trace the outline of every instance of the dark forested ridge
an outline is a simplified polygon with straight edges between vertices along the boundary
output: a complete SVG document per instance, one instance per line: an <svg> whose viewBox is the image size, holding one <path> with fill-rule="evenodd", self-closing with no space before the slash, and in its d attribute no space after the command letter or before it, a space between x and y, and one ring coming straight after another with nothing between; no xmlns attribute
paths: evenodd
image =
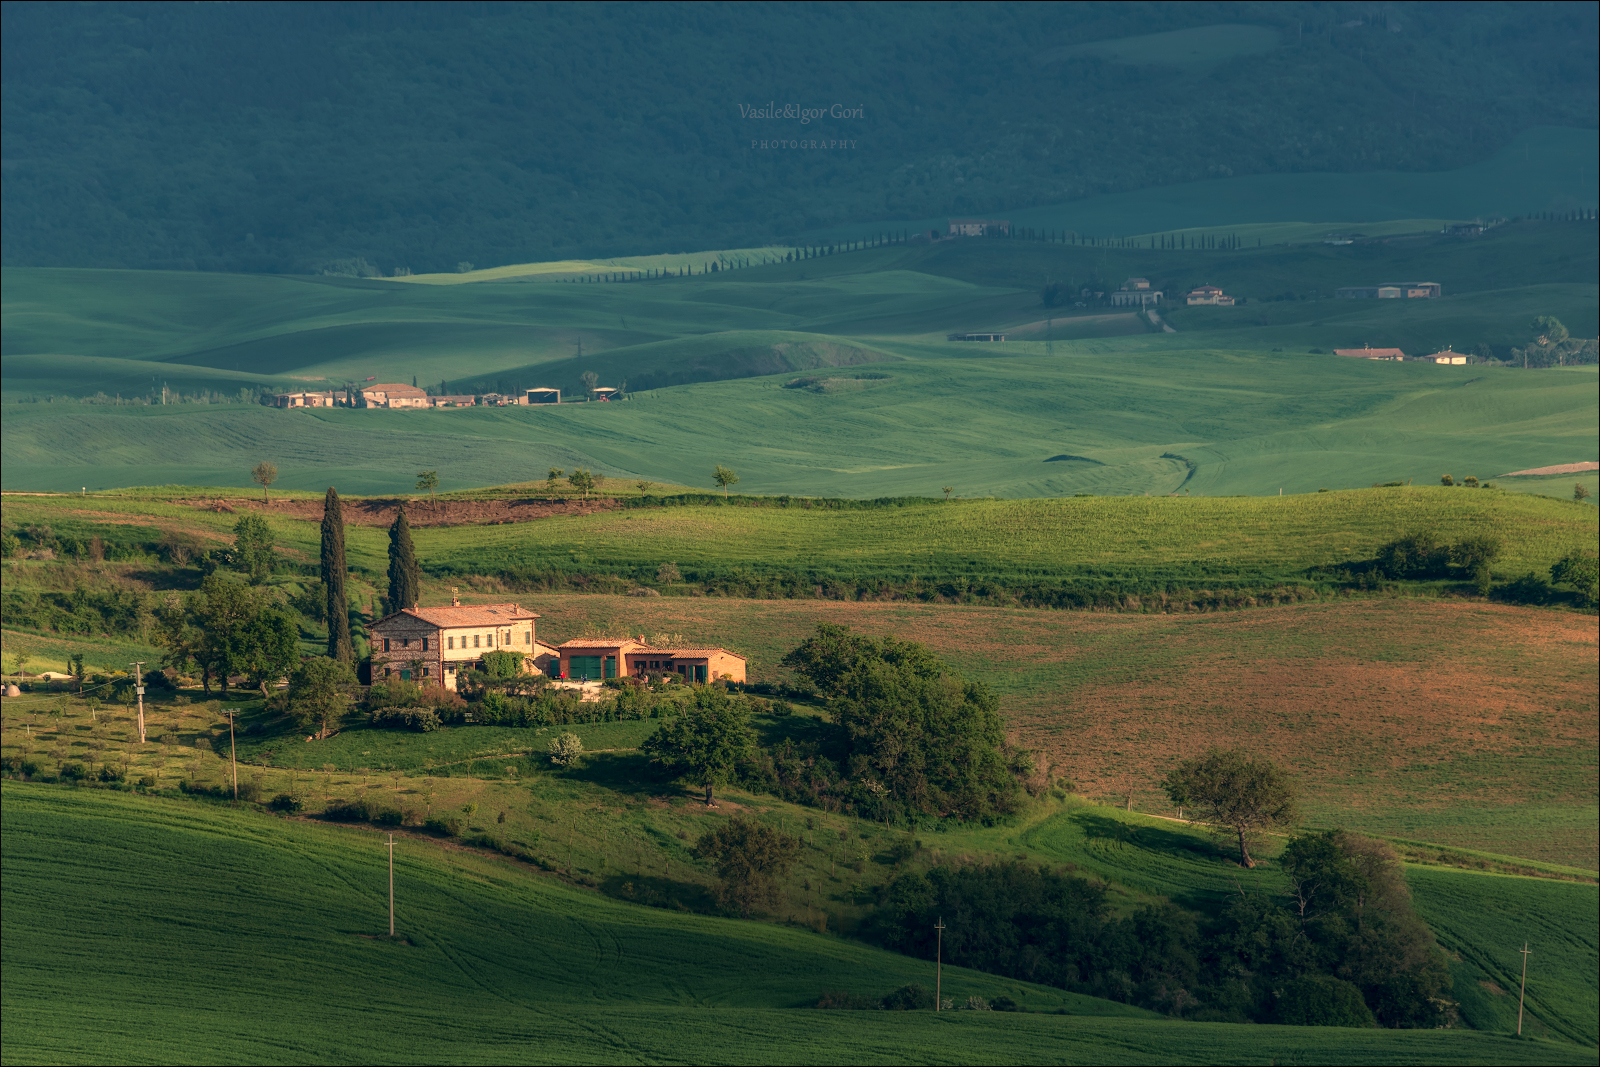
<svg viewBox="0 0 1600 1067"><path fill-rule="evenodd" d="M5 4L3 18L4 263L304 272L357 256L381 271L427 271L556 257L726 247L856 221L995 211L1210 177L1288 171L1441 170L1486 158L1534 123L1590 127L1596 123L1596 6L1582 4L1372 5L1344 3L1133 3L1113 5L323 4ZM769 105L845 110L808 122L743 114ZM1210 26L1192 38L1110 41Z"/></svg>

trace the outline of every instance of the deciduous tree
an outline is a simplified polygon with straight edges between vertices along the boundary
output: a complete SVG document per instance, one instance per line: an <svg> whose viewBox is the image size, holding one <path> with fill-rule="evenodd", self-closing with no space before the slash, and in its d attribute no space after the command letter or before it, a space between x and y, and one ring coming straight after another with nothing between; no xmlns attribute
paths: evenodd
<svg viewBox="0 0 1600 1067"><path fill-rule="evenodd" d="M272 572L275 552L275 536L271 527L262 516L254 514L245 514L238 519L234 528L235 538L233 560L235 568L247 576L253 584L260 584Z"/></svg>
<svg viewBox="0 0 1600 1067"><path fill-rule="evenodd" d="M1298 819L1298 786L1288 774L1266 759L1259 759L1241 750L1212 748L1199 758L1182 761L1165 779L1164 786L1172 803L1195 813L1200 820L1228 830L1236 836L1242 867L1251 868L1255 862L1249 852L1250 839L1261 831L1293 825Z"/></svg>
<svg viewBox="0 0 1600 1067"><path fill-rule="evenodd" d="M725 499L728 495L729 488L740 481L738 474L723 465L717 464L714 469L712 476L716 485L724 489Z"/></svg>
<svg viewBox="0 0 1600 1067"><path fill-rule="evenodd" d="M694 851L696 856L713 864L719 877L718 899L725 906L734 908L746 919L755 907L774 905L779 900L778 883L793 864L799 853L800 841L791 835L737 816L720 827L706 832L697 841Z"/></svg>
<svg viewBox="0 0 1600 1067"><path fill-rule="evenodd" d="M350 705L348 687L356 681L349 664L327 657L315 657L302 662L291 678L289 693L289 713L301 729L311 729L319 739L327 737L341 722Z"/></svg>
<svg viewBox="0 0 1600 1067"><path fill-rule="evenodd" d="M585 500L588 494L595 489L596 483L592 474L587 468L580 468L573 471L568 480L572 488L583 493Z"/></svg>
<svg viewBox="0 0 1600 1067"><path fill-rule="evenodd" d="M714 787L732 780L739 762L753 749L755 740L749 724L749 714L742 701L733 700L723 689L707 686L697 688L685 711L667 721L640 746L655 763L679 777L704 786L706 806L714 806Z"/></svg>
<svg viewBox="0 0 1600 1067"><path fill-rule="evenodd" d="M278 468L273 464L264 461L257 464L252 470L252 479L263 487L263 497L264 503L268 498L268 488L278 478Z"/></svg>
<svg viewBox="0 0 1600 1067"><path fill-rule="evenodd" d="M418 472L416 487L417 491L429 493L431 506L436 510L436 493L439 483L437 471L433 470Z"/></svg>

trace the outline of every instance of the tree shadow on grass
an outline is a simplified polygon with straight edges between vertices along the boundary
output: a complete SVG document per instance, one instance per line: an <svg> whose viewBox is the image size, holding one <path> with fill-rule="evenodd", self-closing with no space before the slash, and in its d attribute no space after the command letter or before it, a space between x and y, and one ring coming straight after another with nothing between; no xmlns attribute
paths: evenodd
<svg viewBox="0 0 1600 1067"><path fill-rule="evenodd" d="M721 914L721 909L712 893L704 886L694 883L681 882L651 874L613 874L601 881L599 888L602 893L615 899L663 909L709 914Z"/></svg>
<svg viewBox="0 0 1600 1067"><path fill-rule="evenodd" d="M627 795L641 798L658 793L666 779L642 752L633 751L587 753L578 764L560 773L562 778L594 785Z"/></svg>
<svg viewBox="0 0 1600 1067"><path fill-rule="evenodd" d="M1159 826L1137 825L1089 812L1078 812L1071 817L1095 852L1094 858L1114 879L1141 890L1158 893L1189 909L1213 912L1234 889L1232 883L1245 872L1232 863L1217 841ZM1140 855L1153 855L1163 861L1159 870L1150 870Z"/></svg>
<svg viewBox="0 0 1600 1067"><path fill-rule="evenodd" d="M761 746L768 749L779 747L786 741L794 745L814 744L822 748L827 748L834 736L834 726L825 719L809 715L792 714L785 716L758 715L753 717L751 725Z"/></svg>

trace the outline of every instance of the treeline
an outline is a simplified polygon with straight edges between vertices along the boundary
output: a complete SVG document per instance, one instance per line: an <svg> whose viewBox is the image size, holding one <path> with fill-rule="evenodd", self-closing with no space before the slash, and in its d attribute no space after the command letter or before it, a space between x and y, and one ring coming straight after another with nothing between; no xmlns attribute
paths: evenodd
<svg viewBox="0 0 1600 1067"><path fill-rule="evenodd" d="M943 924L942 957L945 962L1144 1007L1196 1021L1249 1022L1356 1027L1437 1028L1456 1022L1448 960L1412 907L1400 862L1387 845L1353 834L1335 831L1297 836L1279 859L1289 887L1278 894L1242 888L1209 914L1198 914L1170 903L1143 906L1123 918L1114 917L1106 886L1065 872L1018 863L937 866L926 873L904 873L884 887L863 934L883 946L931 960L936 950L936 924Z"/></svg>

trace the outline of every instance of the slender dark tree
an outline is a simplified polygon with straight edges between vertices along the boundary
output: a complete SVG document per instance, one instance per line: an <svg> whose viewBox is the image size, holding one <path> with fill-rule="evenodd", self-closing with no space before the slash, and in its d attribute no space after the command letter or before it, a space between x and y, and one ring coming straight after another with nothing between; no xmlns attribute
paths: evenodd
<svg viewBox="0 0 1600 1067"><path fill-rule="evenodd" d="M390 529L388 610L397 611L418 604L420 591L420 573L408 522L402 505Z"/></svg>
<svg viewBox="0 0 1600 1067"><path fill-rule="evenodd" d="M321 530L321 575L327 597L328 657L343 663L349 663L354 660L349 621L346 588L347 569L342 508L336 489L330 486L325 497L325 510Z"/></svg>

